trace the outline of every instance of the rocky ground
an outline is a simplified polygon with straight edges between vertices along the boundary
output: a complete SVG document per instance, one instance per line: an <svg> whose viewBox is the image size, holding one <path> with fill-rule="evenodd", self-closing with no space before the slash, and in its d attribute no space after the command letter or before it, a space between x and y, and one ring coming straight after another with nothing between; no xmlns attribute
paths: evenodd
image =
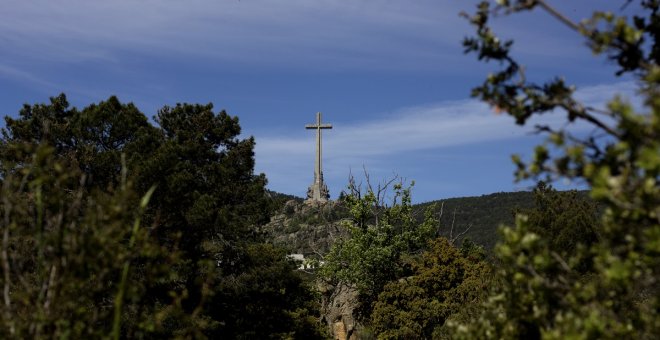
<svg viewBox="0 0 660 340"><path fill-rule="evenodd" d="M321 256L326 253L337 238L347 235L341 224L348 216L348 212L340 203L333 201L323 204L309 204L289 199L278 213L271 217L270 222L263 227L263 231L267 234L274 244L282 246L289 249L290 253L301 254L308 256Z"/></svg>

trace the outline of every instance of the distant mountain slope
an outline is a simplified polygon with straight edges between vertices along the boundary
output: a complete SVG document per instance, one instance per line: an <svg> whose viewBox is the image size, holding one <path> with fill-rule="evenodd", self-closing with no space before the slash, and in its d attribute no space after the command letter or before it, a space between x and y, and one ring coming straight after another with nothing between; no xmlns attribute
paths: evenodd
<svg viewBox="0 0 660 340"><path fill-rule="evenodd" d="M485 247L486 249L491 250L497 241L497 229L501 224L514 225L514 211L518 209L525 209L533 207L534 201L532 192L503 192L473 197L452 198L418 204L413 207L417 210L418 216L423 217L423 212L429 207L435 204L435 210L438 215L442 208L442 216L440 222L440 234L449 237L452 223L454 219L453 237L461 234L467 227L471 227L459 240L466 238Z"/></svg>
<svg viewBox="0 0 660 340"><path fill-rule="evenodd" d="M266 189L266 198L267 196L269 214L271 217L281 212L286 202L290 201L294 201L298 203L302 203L304 199L297 196L281 193Z"/></svg>
<svg viewBox="0 0 660 340"><path fill-rule="evenodd" d="M275 200L283 202L282 205L287 201L292 200L299 202L302 202L304 199L298 196L281 193L267 189L266 191L266 195L272 199Z"/></svg>

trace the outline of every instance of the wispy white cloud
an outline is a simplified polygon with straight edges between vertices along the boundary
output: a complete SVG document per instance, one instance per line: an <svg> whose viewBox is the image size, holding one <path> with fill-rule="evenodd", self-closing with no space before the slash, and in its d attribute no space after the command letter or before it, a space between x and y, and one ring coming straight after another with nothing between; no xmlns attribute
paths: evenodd
<svg viewBox="0 0 660 340"><path fill-rule="evenodd" d="M383 116L380 120L357 123L336 123L333 130L324 130L324 142L325 176L330 183L339 183L340 187L345 183L349 169L361 169L363 165L380 173L399 172L401 167L397 160L414 153L425 152L437 153L452 147L483 143L495 143L499 141L523 137L531 133L535 124L543 123L556 126L565 124L566 119L563 114L547 114L532 121L525 127L516 126L510 116L497 114L485 104L472 100L462 100L402 109ZM305 188L307 178L311 180L315 144L313 134L301 132L303 121L299 130L286 136L255 132L257 143L256 151L257 170L267 174L274 188ZM577 90L576 96L589 106L602 107L616 92L634 100L634 84L630 82L592 86ZM577 132L592 128L586 125L573 125L571 129ZM331 122L332 116L328 113L327 117Z"/></svg>
<svg viewBox="0 0 660 340"><path fill-rule="evenodd" d="M273 1L266 0L224 1L195 0L189 1L143 0L86 1L78 0L46 1L15 1L9 0L0 5L0 39L33 57L54 58L62 61L99 58L112 59L112 51L119 48L125 51L171 52L222 58L238 58L242 61L285 62L290 59L300 60L314 56L318 60L330 60L351 55L363 58L363 67L371 57L379 55L406 56L418 58L425 54L437 54L432 46L450 39L454 43L459 37L449 34L449 27L460 22L457 8L428 1L417 3L404 3L385 1L305 1L301 0Z"/></svg>
<svg viewBox="0 0 660 340"><path fill-rule="evenodd" d="M55 84L40 77L30 72L28 72L18 68L0 64L0 78L9 78L17 80L28 83L32 85L36 85L39 87L44 87L50 89L54 89L56 88Z"/></svg>
<svg viewBox="0 0 660 340"><path fill-rule="evenodd" d="M460 57L460 40L471 31L468 22L457 15L463 10L471 11L476 1L458 2L424 0L412 2L373 0L342 1L338 0L283 0L198 0L182 1L160 0L115 0L111 1L67 0L4 0L0 6L0 40L6 53L57 62L73 62L95 60L117 63L120 53L148 53L154 56L181 55L213 58L217 60L258 64L294 65L300 67L323 67L359 69L439 69ZM544 39L544 53L571 55L569 51L561 47L566 39L551 36ZM511 25L503 27L512 32L525 32L539 28L532 27L521 30L513 19Z"/></svg>

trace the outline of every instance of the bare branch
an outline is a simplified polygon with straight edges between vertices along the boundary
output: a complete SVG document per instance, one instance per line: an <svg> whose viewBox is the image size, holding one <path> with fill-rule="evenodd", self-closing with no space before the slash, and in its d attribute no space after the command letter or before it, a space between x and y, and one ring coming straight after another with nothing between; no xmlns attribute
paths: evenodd
<svg viewBox="0 0 660 340"><path fill-rule="evenodd" d="M367 184L367 188L368 192L374 192L370 179L370 178L365 165L363 163L363 170L365 178Z"/></svg>
<svg viewBox="0 0 660 340"><path fill-rule="evenodd" d="M588 113L586 109L579 104L578 103L574 103L570 106L566 103L559 105L563 108L568 112L572 112L578 117L583 119L593 124L598 127L612 136L617 138L621 138L620 134L610 127L596 118L592 115Z"/></svg>
<svg viewBox="0 0 660 340"><path fill-rule="evenodd" d="M13 335L14 330L10 315L11 311L11 299L9 294L11 282L10 273L10 267L8 255L9 233L10 224L9 223L9 215L11 211L11 206L6 194L3 198L5 211L2 245L2 265L4 274L3 277L4 280L3 295L6 314L5 318L10 322L10 331Z"/></svg>
<svg viewBox="0 0 660 340"><path fill-rule="evenodd" d="M570 28L578 32L580 31L581 27L575 23L570 19L549 5L543 0L536 0L536 1L539 5L540 6L550 14Z"/></svg>
<svg viewBox="0 0 660 340"><path fill-rule="evenodd" d="M442 201L441 204L440 211L438 215L437 222L438 220L438 227L436 231L436 235L439 236L441 227L442 226L441 221L443 215L444 207L444 201Z"/></svg>
<svg viewBox="0 0 660 340"><path fill-rule="evenodd" d="M381 190L380 185L379 183L379 191L378 196L382 196L383 204L380 206L384 206L384 197L387 190L392 183L398 179L400 179L398 175L394 174L392 178L386 182L384 184ZM396 196L394 196L392 205L393 207L396 203Z"/></svg>
<svg viewBox="0 0 660 340"><path fill-rule="evenodd" d="M586 106L583 108L587 111L589 111L600 114L610 117L612 117L614 116L612 112L604 109L601 109L590 106Z"/></svg>
<svg viewBox="0 0 660 340"><path fill-rule="evenodd" d="M551 255L561 266L565 271L570 272L571 270L571 269L568 264L564 261L564 259L555 252L553 251L551 251Z"/></svg>
<svg viewBox="0 0 660 340"><path fill-rule="evenodd" d="M469 224L468 227L459 234L452 240L451 241L452 245L456 241L462 236L466 234L470 229L472 226L472 224Z"/></svg>
<svg viewBox="0 0 660 340"><path fill-rule="evenodd" d="M44 310L48 313L51 302L53 298L54 292L55 281L57 268L55 264L54 263L51 267L48 284L47 287L46 299L44 303Z"/></svg>
<svg viewBox="0 0 660 340"><path fill-rule="evenodd" d="M453 232L455 223L456 211L456 207L453 212L452 220L451 225L449 237L450 242L453 243Z"/></svg>

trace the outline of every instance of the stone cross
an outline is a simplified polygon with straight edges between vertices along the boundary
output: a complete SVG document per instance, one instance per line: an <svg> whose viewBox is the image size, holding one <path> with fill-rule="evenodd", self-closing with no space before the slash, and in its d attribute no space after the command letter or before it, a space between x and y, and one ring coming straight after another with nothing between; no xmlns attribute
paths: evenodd
<svg viewBox="0 0 660 340"><path fill-rule="evenodd" d="M321 124L321 113L317 111L316 118L316 124L309 124L305 125L305 129L316 129L316 153L314 177L314 181L310 186L307 193L307 202L327 202L329 195L328 189L323 180L322 163L322 136L321 129L331 129L333 125L327 124Z"/></svg>

